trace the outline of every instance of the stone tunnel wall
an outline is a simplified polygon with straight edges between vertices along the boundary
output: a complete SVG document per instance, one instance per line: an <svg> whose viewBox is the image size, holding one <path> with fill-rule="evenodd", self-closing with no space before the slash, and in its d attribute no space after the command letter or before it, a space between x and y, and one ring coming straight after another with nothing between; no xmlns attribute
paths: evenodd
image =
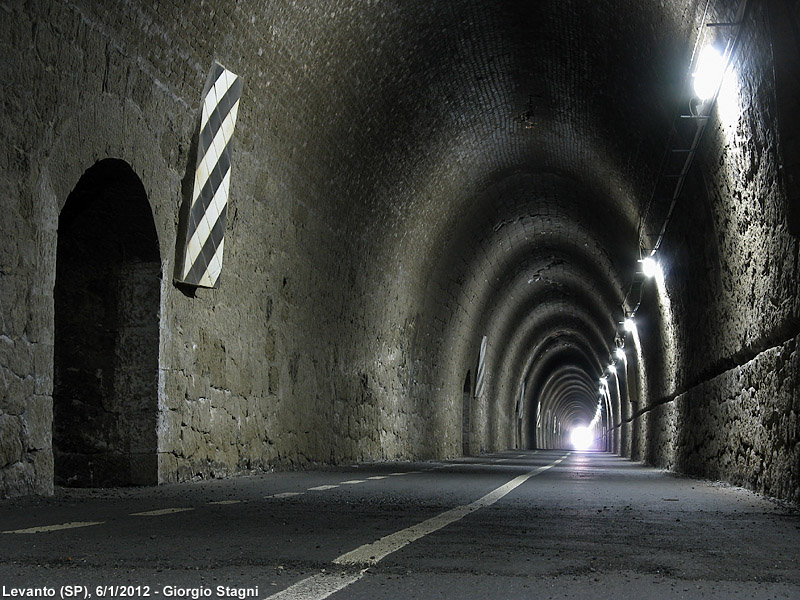
<svg viewBox="0 0 800 600"><path fill-rule="evenodd" d="M85 170L107 157L125 161L143 184L158 234L161 268L158 380L158 481L165 482L275 468L299 468L312 463L458 455L461 385L476 356L467 342L454 358L464 368L444 385L431 377L438 374L415 348L443 344L431 329L420 331L420 313L441 298L425 269L442 240L432 232L446 231L446 198L461 197L467 156L474 151L472 139L452 139L461 118L459 85L474 86L471 72L455 85L439 86L447 68L440 50L468 44L455 29L439 28L437 20L458 20L462 29L472 27L468 12L451 3L428 3L411 12L396 4L338 2L299 4L207 2L194 11L179 1L152 3L123 0L110 4L79 0L0 4L3 70L0 165L5 188L0 240L0 368L3 378L0 420L0 493L52 492L53 297L58 215ZM180 208L191 188L202 88L214 59L242 77L244 90L233 142L232 179L221 287L185 295L172 284ZM475 411L475 425L490 422L485 398ZM491 100L496 90L487 85L481 92ZM493 447L507 439L496 430ZM492 138L484 136L487 154Z"/></svg>
<svg viewBox="0 0 800 600"><path fill-rule="evenodd" d="M84 171L108 156L126 161L144 184L158 232L162 272L159 357L158 480L163 482L309 464L441 454L441 440L429 429L436 424L425 398L408 400L416 308L408 299L421 288L412 270L404 270L392 254L397 244L412 243L403 260L415 263L413 240L389 239L373 232L402 230L406 212L379 210L421 193L403 180L422 154L397 142L413 124L394 99L398 89L421 85L410 73L425 73L424 64L383 81L398 51L419 62L433 55L407 35L409 14L390 15L391 8L365 7L356 21L349 3L294 5L252 2L244 9L228 2L213 2L191 11L184 2L66 2L0 3L3 72L0 163L4 185L0 267L2 401L0 405L0 494L46 493L52 490L53 291L58 214ZM234 141L232 183L221 288L185 295L172 285L179 209L193 177L192 146L198 127L201 94L208 70L215 58L244 79L244 91ZM396 113L387 120L382 106Z"/></svg>
<svg viewBox="0 0 800 600"><path fill-rule="evenodd" d="M124 160L141 180L153 213L161 259L157 469L160 482L328 462L454 456L461 452L461 401L466 372L475 373L480 342L489 325L507 332L508 321L492 319L490 273L503 269L501 254L525 245L525 237L554 232L536 210L517 222L517 236L471 238L458 213L497 177L518 171L521 163L541 161L548 173L560 172L554 156L577 155L571 169L591 171L581 189L594 189L620 213L629 190L598 147L585 148L579 126L603 136L610 124L578 111L586 102L579 89L567 114L557 102L573 83L570 71L548 91L555 100L548 149L524 150L530 133L516 118L528 99L497 73L515 68L501 30L484 21L483 3L426 2L404 11L404 3L331 3L209 2L192 11L182 1L97 3L87 0L18 3L0 1L3 85L0 89L0 175L4 190L0 228L0 374L0 494L52 492L53 297L59 212L85 170L106 157ZM741 109L734 120L719 118L706 137L696 173L665 241L663 290L650 289L642 308L643 395L624 439L633 457L699 474L739 480L779 496L800 489L796 475L780 476L782 460L797 465L796 388L771 373L770 364L796 374L793 345L798 320L796 239L788 234L778 181L767 36L760 3L753 3L752 24L740 50ZM190 188L202 88L215 58L243 78L244 92L234 139L232 181L221 288L185 295L172 284L180 206ZM472 400L472 452L513 445L514 396L519 375L497 367L486 380L502 402L484 395ZM490 195L465 215L492 228L506 217ZM717 442L739 427L744 444L739 456ZM442 249L471 250L463 265L436 259ZM490 361L504 356L501 335L490 336ZM634 122L662 129L650 113L638 112ZM644 181L649 170L634 162L625 167ZM669 8L673 14L691 13L697 1ZM568 29L573 22L568 11L553 21ZM534 80L540 75L536 61L522 70ZM618 13L611 7L598 9L613 24ZM478 41L493 48L486 56L474 53ZM628 3L645 22L643 3ZM576 50L574 59L583 65L589 53ZM604 102L629 111L616 97ZM605 30L591 39L607 43ZM601 275L612 281L611 265Z"/></svg>
<svg viewBox="0 0 800 600"><path fill-rule="evenodd" d="M645 295L640 328L651 393L648 404L628 426L635 430L630 455L662 467L739 484L778 497L800 500L800 439L797 342L800 320L798 241L790 232L789 208L779 166L775 81L767 3L751 3L732 74L724 83L714 116L703 141L692 178L685 189L659 255L664 272L663 280L652 285ZM660 330L654 323L664 316Z"/></svg>

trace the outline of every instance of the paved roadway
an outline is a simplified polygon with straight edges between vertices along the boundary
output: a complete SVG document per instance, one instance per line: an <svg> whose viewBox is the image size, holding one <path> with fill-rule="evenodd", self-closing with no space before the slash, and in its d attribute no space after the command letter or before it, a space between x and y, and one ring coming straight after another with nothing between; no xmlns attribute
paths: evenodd
<svg viewBox="0 0 800 600"><path fill-rule="evenodd" d="M0 500L0 597L9 598L26 590L87 599L120 597L179 598L231 597L282 600L312 599L503 598L800 598L800 515L797 510L740 489L674 476L608 454L559 451L512 451L478 458L441 462L371 464L301 473L282 473L169 486L104 490L58 490L55 497Z"/></svg>

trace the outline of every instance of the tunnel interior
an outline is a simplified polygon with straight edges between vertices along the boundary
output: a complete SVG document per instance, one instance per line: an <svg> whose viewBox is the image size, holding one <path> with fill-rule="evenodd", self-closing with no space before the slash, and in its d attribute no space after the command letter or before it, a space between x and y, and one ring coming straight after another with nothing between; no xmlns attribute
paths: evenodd
<svg viewBox="0 0 800 600"><path fill-rule="evenodd" d="M5 316L1 363L13 387L2 407L4 489L49 491L56 482L172 482L326 464L475 456L508 448L568 448L574 427L590 427L593 448L689 474L727 481L780 497L797 499L800 492L799 366L800 268L797 233L797 125L791 117L797 99L798 11L791 1L695 0L586 2L582 0L274 3L208 1L206 10L183 14L162 4L132 1L111 11L98 4L64 1L16 6L8 13L15 61L36 51L34 87L23 72L9 74L7 169L13 188L3 244L8 280L2 306L30 305ZM161 272L174 273L184 183L193 180L203 89L213 63L238 75L244 84L231 149L222 270L218 286L191 291L161 282ZM725 71L707 98L695 88L707 48L718 49ZM219 34L186 38L192 30Z"/></svg>
<svg viewBox="0 0 800 600"><path fill-rule="evenodd" d="M100 487L157 483L157 376L159 329L160 262L157 237L150 207L141 181L124 161L109 159L99 162L84 173L67 199L59 218L57 267L55 287L55 366L53 420L54 478L59 485Z"/></svg>

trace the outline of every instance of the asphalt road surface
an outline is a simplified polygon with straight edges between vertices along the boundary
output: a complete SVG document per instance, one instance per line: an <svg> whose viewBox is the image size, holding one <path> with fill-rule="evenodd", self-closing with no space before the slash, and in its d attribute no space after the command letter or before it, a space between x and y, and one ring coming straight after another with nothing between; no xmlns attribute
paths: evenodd
<svg viewBox="0 0 800 600"><path fill-rule="evenodd" d="M158 487L92 490L58 489L55 497L0 500L0 600L29 596L90 599L105 598L257 598L261 600L456 598L800 598L800 514L795 507L765 499L742 489L670 475L609 454L560 451L510 451L499 454L445 462L381 463L297 473L280 473Z"/></svg>

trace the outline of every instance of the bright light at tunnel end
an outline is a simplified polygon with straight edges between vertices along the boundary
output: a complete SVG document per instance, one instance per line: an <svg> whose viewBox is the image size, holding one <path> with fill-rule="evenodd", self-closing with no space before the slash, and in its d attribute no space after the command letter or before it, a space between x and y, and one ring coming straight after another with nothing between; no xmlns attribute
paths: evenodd
<svg viewBox="0 0 800 600"><path fill-rule="evenodd" d="M580 426L575 428L571 431L570 440L573 447L576 451L586 451L592 447L594 440L591 430L586 427Z"/></svg>

